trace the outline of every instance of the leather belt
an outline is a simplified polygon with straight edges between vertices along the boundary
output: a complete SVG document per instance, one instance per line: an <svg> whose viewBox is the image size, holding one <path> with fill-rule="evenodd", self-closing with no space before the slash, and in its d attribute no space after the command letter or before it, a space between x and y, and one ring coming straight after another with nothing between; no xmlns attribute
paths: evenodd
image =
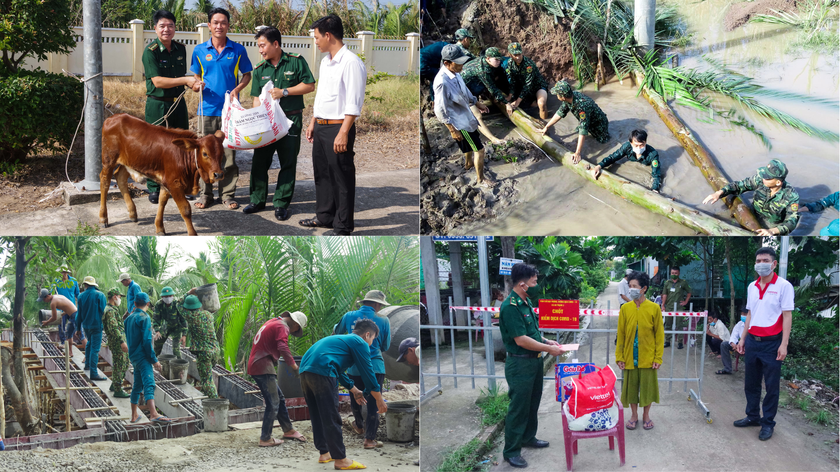
<svg viewBox="0 0 840 472"><path fill-rule="evenodd" d="M320 125L328 125L343 124L345 120L338 120L320 119L316 118L316 123Z"/></svg>
<svg viewBox="0 0 840 472"><path fill-rule="evenodd" d="M296 110L292 111L284 111L285 115L288 116L293 115L297 115L302 113L302 110Z"/></svg>
<svg viewBox="0 0 840 472"><path fill-rule="evenodd" d="M170 103L174 103L176 99L177 98L165 98L153 96L148 96L147 94L147 97L154 100L159 101Z"/></svg>
<svg viewBox="0 0 840 472"><path fill-rule="evenodd" d="M537 353L535 352L531 354L515 354L508 352L507 351L507 356L509 357L524 358L539 358L541 354L542 353Z"/></svg>
<svg viewBox="0 0 840 472"><path fill-rule="evenodd" d="M782 338L782 333L779 333L779 334L768 336L761 337L750 334L751 338L757 342L770 341L780 339Z"/></svg>

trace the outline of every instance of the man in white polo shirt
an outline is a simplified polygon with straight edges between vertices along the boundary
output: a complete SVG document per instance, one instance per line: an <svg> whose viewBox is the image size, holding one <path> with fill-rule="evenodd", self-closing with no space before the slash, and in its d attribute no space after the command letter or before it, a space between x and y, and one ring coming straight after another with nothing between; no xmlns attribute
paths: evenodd
<svg viewBox="0 0 840 472"><path fill-rule="evenodd" d="M778 404L781 366L787 354L787 348L790 335L794 305L794 290L789 282L774 273L777 266L776 252L768 247L762 247L756 252L755 269L759 276L758 280L748 286L747 307L748 312L745 324L746 335L742 336L737 346L737 350L741 355L745 355L745 393L747 401L746 417L733 423L737 427L762 426L758 438L763 441L772 438ZM763 403L763 418L760 414L759 404L761 399L762 378L766 388L766 392Z"/></svg>
<svg viewBox="0 0 840 472"><path fill-rule="evenodd" d="M301 226L313 228L318 227L333 228L335 235L350 235L354 229L355 173L354 158L354 145L356 134L355 120L360 116L364 100L367 75L364 63L343 44L343 26L340 18L333 14L321 18L314 22L312 27L316 44L321 52L326 52L320 63L319 82L313 108L313 116L306 132L307 140L313 144L312 154L314 179L316 190L316 217L298 221Z"/></svg>

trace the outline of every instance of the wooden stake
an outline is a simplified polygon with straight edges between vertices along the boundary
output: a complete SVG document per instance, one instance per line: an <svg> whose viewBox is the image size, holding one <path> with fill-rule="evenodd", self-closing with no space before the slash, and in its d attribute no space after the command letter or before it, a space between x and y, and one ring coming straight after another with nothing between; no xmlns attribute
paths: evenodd
<svg viewBox="0 0 840 472"><path fill-rule="evenodd" d="M66 427L66 431L71 431L70 408L70 340L65 340L65 363L66 373L65 382L66 386L65 395L65 411Z"/></svg>

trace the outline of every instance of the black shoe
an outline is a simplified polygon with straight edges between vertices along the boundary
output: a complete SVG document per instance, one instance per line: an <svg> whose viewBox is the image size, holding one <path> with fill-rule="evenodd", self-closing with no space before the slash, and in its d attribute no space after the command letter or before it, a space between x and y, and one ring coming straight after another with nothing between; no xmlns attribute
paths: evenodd
<svg viewBox="0 0 840 472"><path fill-rule="evenodd" d="M748 418L744 418L733 422L734 427L742 427L761 426L760 422L758 421L751 420Z"/></svg>
<svg viewBox="0 0 840 472"><path fill-rule="evenodd" d="M678 343L678 349L683 349L683 343Z"/></svg>
<svg viewBox="0 0 840 472"><path fill-rule="evenodd" d="M528 465L526 460L520 456L516 456L510 458L504 459L508 462L509 462L512 467L519 468L526 468Z"/></svg>
<svg viewBox="0 0 840 472"><path fill-rule="evenodd" d="M336 230L334 229L329 231L328 231L323 234L325 236L348 236L352 234L352 232L340 230Z"/></svg>
<svg viewBox="0 0 840 472"><path fill-rule="evenodd" d="M250 204L245 207L242 211L246 214L250 214L255 213L264 209L265 209L265 205L266 204L263 203L259 204Z"/></svg>
<svg viewBox="0 0 840 472"><path fill-rule="evenodd" d="M148 200L153 204L158 204L159 200L159 192L149 193Z"/></svg>
<svg viewBox="0 0 840 472"><path fill-rule="evenodd" d="M105 377L90 377L90 380L96 381L100 381L109 380Z"/></svg>
<svg viewBox="0 0 840 472"><path fill-rule="evenodd" d="M769 426L762 426L759 434L759 438L761 441L765 441L771 438L772 437L774 428Z"/></svg>
<svg viewBox="0 0 840 472"><path fill-rule="evenodd" d="M192 201L196 200L196 196L195 195L187 194L185 197L187 200Z"/></svg>
<svg viewBox="0 0 840 472"><path fill-rule="evenodd" d="M274 212L275 218L279 221L285 221L289 219L290 217L290 213L287 208L275 208Z"/></svg>
<svg viewBox="0 0 840 472"><path fill-rule="evenodd" d="M671 343L669 342L665 342L664 344L664 348L666 348L670 347Z"/></svg>
<svg viewBox="0 0 840 472"><path fill-rule="evenodd" d="M545 448L549 446L549 442L544 440L534 439L533 441L527 444L523 444L522 448L523 447L530 448Z"/></svg>

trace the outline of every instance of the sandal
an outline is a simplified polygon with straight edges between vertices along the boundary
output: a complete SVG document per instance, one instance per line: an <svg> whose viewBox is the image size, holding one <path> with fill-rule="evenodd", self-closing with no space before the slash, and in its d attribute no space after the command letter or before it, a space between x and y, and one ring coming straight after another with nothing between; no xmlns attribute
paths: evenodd
<svg viewBox="0 0 840 472"><path fill-rule="evenodd" d="M318 463L327 463L332 462L336 459L329 458L331 459L323 460L319 460Z"/></svg>
<svg viewBox="0 0 840 472"><path fill-rule="evenodd" d="M731 375L731 371L719 370L715 372L717 373L715 374L720 375Z"/></svg>
<svg viewBox="0 0 840 472"><path fill-rule="evenodd" d="M380 441L376 441L376 444L373 446L365 446L362 448L367 449L373 449L382 447L385 445Z"/></svg>
<svg viewBox="0 0 840 472"><path fill-rule="evenodd" d="M329 226L324 225L320 223L320 222L317 218L304 219L299 221L299 225L304 227L313 228L329 228Z"/></svg>
<svg viewBox="0 0 840 472"><path fill-rule="evenodd" d="M634 421L627 421L626 425L626 429L631 430L635 430L637 426L638 420Z"/></svg>
<svg viewBox="0 0 840 472"><path fill-rule="evenodd" d="M283 438L284 439L294 440L300 442L306 442L306 438L300 433L296 431L297 436L288 436L284 435Z"/></svg>
<svg viewBox="0 0 840 472"><path fill-rule="evenodd" d="M240 207L239 203L234 200L227 200L223 202L223 203L228 206L229 209L234 210L238 209Z"/></svg>
<svg viewBox="0 0 840 472"><path fill-rule="evenodd" d="M198 198L194 204L195 207L199 209L204 209L208 208L213 205L213 201L211 197L206 195L203 195Z"/></svg>
<svg viewBox="0 0 840 472"><path fill-rule="evenodd" d="M351 464L351 465L344 467L335 467L336 470L353 470L364 469L367 467L362 464L354 460L353 460Z"/></svg>
<svg viewBox="0 0 840 472"><path fill-rule="evenodd" d="M364 434L364 430L363 428L359 428L354 422L350 424L352 428L356 435L362 435Z"/></svg>
<svg viewBox="0 0 840 472"><path fill-rule="evenodd" d="M153 418L151 421L158 423L163 423L167 424L172 422L172 419L171 419L166 416L158 416L160 417Z"/></svg>
<svg viewBox="0 0 840 472"><path fill-rule="evenodd" d="M283 441L275 438L272 438L272 443L270 444L259 444L259 447L274 447L283 444Z"/></svg>
<svg viewBox="0 0 840 472"><path fill-rule="evenodd" d="M130 421L131 424L136 424L141 421L142 417L143 416L138 415L138 417L134 420Z"/></svg>
<svg viewBox="0 0 840 472"><path fill-rule="evenodd" d="M648 420L650 421L645 422L643 426L644 431L645 430L649 430L654 428L654 425L652 420Z"/></svg>

